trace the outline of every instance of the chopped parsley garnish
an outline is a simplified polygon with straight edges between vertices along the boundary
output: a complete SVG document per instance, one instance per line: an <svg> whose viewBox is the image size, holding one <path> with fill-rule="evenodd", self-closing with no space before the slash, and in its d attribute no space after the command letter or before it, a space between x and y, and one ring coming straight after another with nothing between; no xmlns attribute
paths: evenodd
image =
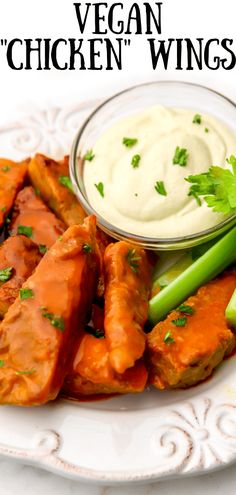
<svg viewBox="0 0 236 495"><path fill-rule="evenodd" d="M60 184L66 187L72 192L74 193L73 186L71 180L68 176L60 176L59 179L58 178Z"/></svg>
<svg viewBox="0 0 236 495"><path fill-rule="evenodd" d="M180 148L178 145L175 151L175 154L173 158L173 165L186 166L187 164L188 158L188 154L187 149L183 148Z"/></svg>
<svg viewBox="0 0 236 495"><path fill-rule="evenodd" d="M3 167L2 166L2 171L6 173L7 171L8 173L11 169L11 167L7 165Z"/></svg>
<svg viewBox="0 0 236 495"><path fill-rule="evenodd" d="M31 375L35 373L37 371L34 369L30 369L32 370L17 371L16 372L17 375L23 375L21 376L26 375Z"/></svg>
<svg viewBox="0 0 236 495"><path fill-rule="evenodd" d="M40 244L39 245L39 250L40 254L44 255L47 251L48 249L46 245Z"/></svg>
<svg viewBox="0 0 236 495"><path fill-rule="evenodd" d="M92 251L92 249L91 245L88 244L84 244L83 247L83 251L86 253L91 253Z"/></svg>
<svg viewBox="0 0 236 495"><path fill-rule="evenodd" d="M105 338L105 335L104 330L100 329L95 329L89 325L88 324L85 328L86 333L88 333L99 339L101 339Z"/></svg>
<svg viewBox="0 0 236 495"><path fill-rule="evenodd" d="M35 193L36 196L40 196L41 194L39 189L37 188L34 189Z"/></svg>
<svg viewBox="0 0 236 495"><path fill-rule="evenodd" d="M138 154L137 154L133 156L132 159L131 163L133 167L133 168L137 168L139 167L140 159L141 161L141 156Z"/></svg>
<svg viewBox="0 0 236 495"><path fill-rule="evenodd" d="M204 129L205 133L209 133L209 129L207 127Z"/></svg>
<svg viewBox="0 0 236 495"><path fill-rule="evenodd" d="M96 154L94 154L92 149L89 149L85 155L84 158L85 161L90 161L90 162L94 159L95 155Z"/></svg>
<svg viewBox="0 0 236 495"><path fill-rule="evenodd" d="M192 184L190 188L189 194L203 197L208 206L212 208L214 212L226 214L236 214L236 157L232 156L226 161L232 166L232 170L226 169L216 166L212 166L207 173L189 176L185 180Z"/></svg>
<svg viewBox="0 0 236 495"><path fill-rule="evenodd" d="M156 192L160 194L160 195L167 196L167 194L164 183L163 181L157 181L154 187L155 187Z"/></svg>
<svg viewBox="0 0 236 495"><path fill-rule="evenodd" d="M32 289L31 289L24 288L20 289L20 299L23 300L30 299L34 298L34 294Z"/></svg>
<svg viewBox="0 0 236 495"><path fill-rule="evenodd" d="M58 241L62 241L63 237L62 235L58 237Z"/></svg>
<svg viewBox="0 0 236 495"><path fill-rule="evenodd" d="M138 141L138 139L136 138L132 138L124 137L122 142L123 144L124 145L129 148L132 148Z"/></svg>
<svg viewBox="0 0 236 495"><path fill-rule="evenodd" d="M0 360L0 367L3 367L5 365L5 361L4 360Z"/></svg>
<svg viewBox="0 0 236 495"><path fill-rule="evenodd" d="M2 206L4 207L1 207L1 212L4 212L2 213L6 212L6 206Z"/></svg>
<svg viewBox="0 0 236 495"><path fill-rule="evenodd" d="M41 308L42 312L42 316L50 321L51 325L58 329L62 332L64 332L65 328L64 320L62 317L52 314L54 313L47 312L47 309L43 307Z"/></svg>
<svg viewBox="0 0 236 495"><path fill-rule="evenodd" d="M168 331L165 336L163 342L168 345L171 344L175 343L175 341L173 337L172 338L171 333L172 332Z"/></svg>
<svg viewBox="0 0 236 495"><path fill-rule="evenodd" d="M200 198L196 192L194 191L189 191L188 196L190 197L192 196L196 201L199 207L200 206L202 205L202 202Z"/></svg>
<svg viewBox="0 0 236 495"><path fill-rule="evenodd" d="M184 327L186 325L187 321L187 317L182 317L172 320L172 323L177 327Z"/></svg>
<svg viewBox="0 0 236 495"><path fill-rule="evenodd" d="M29 238L31 238L33 233L33 231L32 227L27 226L19 225L17 229L17 234L20 235L24 235Z"/></svg>
<svg viewBox="0 0 236 495"><path fill-rule="evenodd" d="M195 115L192 122L195 124L201 124L202 120L202 118L200 114L195 114Z"/></svg>
<svg viewBox="0 0 236 495"><path fill-rule="evenodd" d="M7 267L7 268L0 270L0 282L6 282L11 278L13 270L13 267Z"/></svg>
<svg viewBox="0 0 236 495"><path fill-rule="evenodd" d="M141 259L142 258L136 255L136 250L134 249L129 249L126 257L127 259L127 261L132 271L136 274L138 273L139 267L139 263L138 263Z"/></svg>
<svg viewBox="0 0 236 495"><path fill-rule="evenodd" d="M188 305L183 304L181 305L177 308L180 312L185 314L188 315L193 315L195 311L193 307Z"/></svg>
<svg viewBox="0 0 236 495"><path fill-rule="evenodd" d="M104 186L102 182L97 183L99 184L94 184L100 195L104 198Z"/></svg>

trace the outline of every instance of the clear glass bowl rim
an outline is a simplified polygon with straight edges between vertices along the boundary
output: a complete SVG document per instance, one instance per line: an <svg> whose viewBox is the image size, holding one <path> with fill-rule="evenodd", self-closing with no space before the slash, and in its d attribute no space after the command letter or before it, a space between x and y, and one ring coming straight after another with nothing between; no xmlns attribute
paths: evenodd
<svg viewBox="0 0 236 495"><path fill-rule="evenodd" d="M206 91L221 98L226 101L236 109L236 105L233 100L219 92L204 85L189 82L174 80L163 80L159 81L152 81L131 86L113 95L104 101L94 109L86 119L75 136L72 146L69 163L70 176L77 196L79 200L86 212L97 217L98 224L105 232L118 239L127 239L151 249L155 247L160 249L166 247L173 245L177 249L181 249L182 244L186 245L190 243L192 245L196 242L214 237L219 233L225 231L236 223L236 215L230 216L215 226L197 233L179 237L163 238L146 237L131 233L121 229L110 223L94 210L81 190L78 182L77 171L78 149L82 135L87 126L96 114L101 111L108 104L117 98L139 88L164 85L173 86L177 84L184 87L191 87Z"/></svg>

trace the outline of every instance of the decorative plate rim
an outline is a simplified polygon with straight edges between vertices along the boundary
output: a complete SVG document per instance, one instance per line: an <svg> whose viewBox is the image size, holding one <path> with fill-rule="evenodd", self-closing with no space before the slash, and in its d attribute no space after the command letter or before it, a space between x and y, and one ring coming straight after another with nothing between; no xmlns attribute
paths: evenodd
<svg viewBox="0 0 236 495"><path fill-rule="evenodd" d="M207 394L204 388L199 388L199 393L194 399L183 399L180 403L164 406L161 412L157 409L156 414L160 413L155 425L150 430L152 447L149 454L156 451L157 457L157 463L155 467L147 468L117 470L111 471L84 467L77 462L72 462L66 459L62 452L66 442L66 437L56 428L40 429L37 433L34 445L30 448L16 447L3 442L0 435L0 457L39 467L62 476L81 481L106 485L113 484L146 483L160 480L210 472L231 464L236 461L236 372L232 371L235 388L230 394L222 394L220 400L213 387ZM38 112L17 122L0 127L0 139L1 153L13 159L20 159L37 151L57 157L68 153L78 126L101 100L94 100L83 103L78 103L65 108L54 108ZM148 411L144 409L134 412L148 419ZM0 412L5 413L4 407ZM216 390L218 385L216 380Z"/></svg>

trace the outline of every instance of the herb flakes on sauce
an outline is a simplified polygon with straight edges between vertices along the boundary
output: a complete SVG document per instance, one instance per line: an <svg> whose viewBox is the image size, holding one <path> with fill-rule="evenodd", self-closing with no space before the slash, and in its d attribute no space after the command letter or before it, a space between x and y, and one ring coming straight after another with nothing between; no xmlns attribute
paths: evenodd
<svg viewBox="0 0 236 495"><path fill-rule="evenodd" d="M124 145L128 148L132 148L136 143L137 145L138 140L139 139L135 138L124 137L122 143Z"/></svg>
<svg viewBox="0 0 236 495"><path fill-rule="evenodd" d="M132 168L137 168L139 167L140 159L141 161L141 156L138 154L137 154L133 156L132 158L131 165L134 167Z"/></svg>
<svg viewBox="0 0 236 495"><path fill-rule="evenodd" d="M187 165L188 157L188 153L187 149L183 148L181 148L178 146L177 145L173 159L173 165L177 165L182 166L182 167Z"/></svg>
<svg viewBox="0 0 236 495"><path fill-rule="evenodd" d="M101 196L104 198L104 184L101 182L97 183L99 184L94 184L94 185Z"/></svg>
<svg viewBox="0 0 236 495"><path fill-rule="evenodd" d="M163 181L157 181L154 187L155 187L156 192L160 194L160 195L167 196L167 194L164 183Z"/></svg>

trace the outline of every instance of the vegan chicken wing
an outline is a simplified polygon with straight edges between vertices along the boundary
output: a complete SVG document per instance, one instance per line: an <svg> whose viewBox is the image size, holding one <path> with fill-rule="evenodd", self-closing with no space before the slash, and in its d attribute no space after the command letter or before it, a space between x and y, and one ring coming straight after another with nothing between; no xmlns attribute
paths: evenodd
<svg viewBox="0 0 236 495"><path fill-rule="evenodd" d="M148 316L148 301L151 284L151 268L145 251L124 241L109 245L106 249L104 258L105 268L105 333L109 347L109 357L112 368L118 373L123 374L127 368L133 367L136 361L144 354L146 338L143 328Z"/></svg>
<svg viewBox="0 0 236 495"><path fill-rule="evenodd" d="M4 159L0 159L0 230L13 205L16 196L23 184L27 173L28 164L28 160L18 163Z"/></svg>
<svg viewBox="0 0 236 495"><path fill-rule="evenodd" d="M67 156L64 160L57 162L41 154L36 154L34 158L30 161L29 168L29 173L31 181L35 188L39 190L43 199L47 204L67 226L84 223L83 222L86 215L73 192L70 188L71 186L69 178L69 161Z"/></svg>
<svg viewBox="0 0 236 495"><path fill-rule="evenodd" d="M106 338L97 338L94 336L83 332L83 335L77 340L75 357L69 368L63 387L63 393L68 396L74 398L84 395L123 393L130 393L141 392L144 390L147 380L147 371L142 361L138 361L134 367L128 369L122 374L117 374L112 368L109 359L109 347Z"/></svg>
<svg viewBox="0 0 236 495"><path fill-rule="evenodd" d="M147 338L148 352L150 368L150 381L157 389L185 388L194 385L210 376L214 368L223 360L224 356L231 352L235 345L235 337L228 326L225 316L225 310L236 286L236 272L232 271L200 288L195 296L191 297L175 311L171 312L166 320L157 324Z"/></svg>
<svg viewBox="0 0 236 495"><path fill-rule="evenodd" d="M14 236L8 238L0 247L0 319L3 318L9 307L16 299L23 284L33 272L41 259L38 247L35 243L25 236Z"/></svg>
<svg viewBox="0 0 236 495"><path fill-rule="evenodd" d="M66 227L47 207L36 193L32 187L25 187L17 196L14 207L12 220L10 226L10 230L13 235L19 234L23 234L31 238L37 244L47 248L51 247L61 234L65 231Z"/></svg>
<svg viewBox="0 0 236 495"><path fill-rule="evenodd" d="M43 404L56 397L63 383L67 366L71 356L78 329L84 325L94 295L97 275L97 258L95 254L95 237L96 221L95 217L88 217L82 226L71 226L44 256L33 274L26 282L20 292L20 296L9 309L0 327L0 403L26 406Z"/></svg>
<svg viewBox="0 0 236 495"><path fill-rule="evenodd" d="M78 336L75 348L74 358L70 363L68 372L63 387L63 393L72 398L78 398L82 395L113 394L116 393L140 392L144 390L147 380L147 371L142 361L137 362L133 368L130 368L122 375L117 374L111 366L109 359L109 347L104 332L104 310L93 304L92 315L92 326L87 326L85 332Z"/></svg>

